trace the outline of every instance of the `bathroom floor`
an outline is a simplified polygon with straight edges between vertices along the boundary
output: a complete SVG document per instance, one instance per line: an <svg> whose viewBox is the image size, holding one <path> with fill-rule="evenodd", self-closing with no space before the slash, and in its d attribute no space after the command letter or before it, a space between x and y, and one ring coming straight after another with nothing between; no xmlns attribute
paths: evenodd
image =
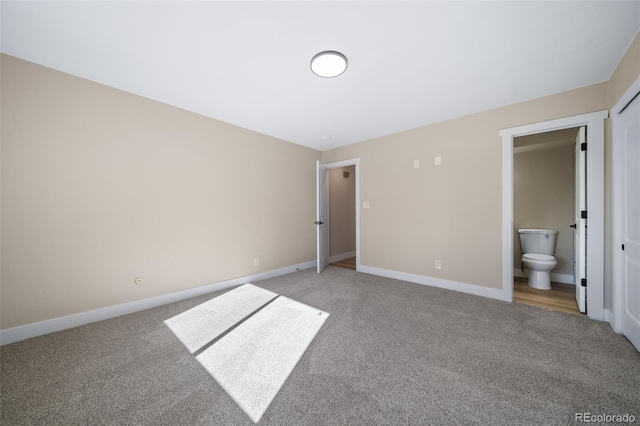
<svg viewBox="0 0 640 426"><path fill-rule="evenodd" d="M575 286L570 284L566 284L551 282L552 290L539 290L529 287L526 278L520 278L516 277L514 280L514 291L513 298L514 302L526 304L579 315L585 315L579 311L575 296Z"/></svg>

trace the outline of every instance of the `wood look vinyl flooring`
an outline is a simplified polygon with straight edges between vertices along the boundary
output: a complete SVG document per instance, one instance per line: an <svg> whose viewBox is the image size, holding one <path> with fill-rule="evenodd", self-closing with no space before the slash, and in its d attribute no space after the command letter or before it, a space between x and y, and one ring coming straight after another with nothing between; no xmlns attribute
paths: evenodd
<svg viewBox="0 0 640 426"><path fill-rule="evenodd" d="M579 311L575 296L575 286L570 284L566 284L551 282L552 290L541 290L535 289L529 286L526 278L514 278L514 289L513 300L516 302L550 309L580 315L584 315Z"/></svg>
<svg viewBox="0 0 640 426"><path fill-rule="evenodd" d="M552 290L539 290L529 287L526 278L514 278L514 302L526 304L569 313L579 315L585 315L579 311L577 303L575 299L575 285L552 282ZM356 257L346 259L331 263L332 266L356 270Z"/></svg>
<svg viewBox="0 0 640 426"><path fill-rule="evenodd" d="M355 271L356 269L356 256L351 258L346 259L332 263L330 265L335 266L353 270Z"/></svg>

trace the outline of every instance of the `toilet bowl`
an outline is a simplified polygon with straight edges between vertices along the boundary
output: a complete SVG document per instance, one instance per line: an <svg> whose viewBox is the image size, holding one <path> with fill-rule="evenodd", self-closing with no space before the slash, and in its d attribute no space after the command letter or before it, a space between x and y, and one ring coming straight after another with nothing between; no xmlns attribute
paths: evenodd
<svg viewBox="0 0 640 426"><path fill-rule="evenodd" d="M528 285L533 288L541 290L551 290L550 272L557 264L557 260L552 256L543 254L529 253L525 253L522 257L522 261L529 270L529 276Z"/></svg>
<svg viewBox="0 0 640 426"><path fill-rule="evenodd" d="M557 261L553 255L555 251L556 238L559 231L546 229L518 229L523 255L521 259L522 263L529 269L529 278L528 285L533 288L541 290L551 290L550 271L557 265Z"/></svg>

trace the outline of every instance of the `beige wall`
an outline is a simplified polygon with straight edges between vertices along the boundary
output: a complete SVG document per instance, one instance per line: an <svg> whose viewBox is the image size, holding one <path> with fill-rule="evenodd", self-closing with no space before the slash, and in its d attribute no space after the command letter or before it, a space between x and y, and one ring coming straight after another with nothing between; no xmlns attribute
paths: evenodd
<svg viewBox="0 0 640 426"><path fill-rule="evenodd" d="M315 243L314 210L315 160L332 161L361 157L361 198L372 206L361 213L361 262L365 265L441 278L492 288L501 287L501 154L498 130L612 107L640 74L640 37L636 38L609 81L423 127L324 152L318 152L2 55L1 72L1 254L0 328L7 328L193 287L313 259ZM611 279L611 132L607 122L605 146L605 255L605 302L610 309ZM136 275L147 279L142 287L131 284ZM434 269L433 259L442 259L443 270ZM442 156L443 166L433 166L433 157ZM259 268L251 266L254 256L262 259ZM421 168L413 169L413 159L421 159Z"/></svg>
<svg viewBox="0 0 640 426"><path fill-rule="evenodd" d="M332 162L360 156L360 200L370 202L370 209L361 209L361 264L369 266L439 278L496 289L502 286L501 183L502 166L500 130L517 126L607 109L607 83L590 86L447 121L323 152L323 162ZM442 259L442 270L434 269L434 259ZM434 156L442 156L442 166L434 166ZM420 160L421 168L413 169L414 159Z"/></svg>
<svg viewBox="0 0 640 426"><path fill-rule="evenodd" d="M6 329L30 323L182 290L315 259L315 161L321 158L319 152L3 55L1 65L2 213L1 328ZM138 275L146 280L142 286L133 284ZM253 267L253 257L260 257L260 266Z"/></svg>
<svg viewBox="0 0 640 426"><path fill-rule="evenodd" d="M615 105L625 93L628 89L640 76L640 33L638 33L613 73L608 83L609 87L608 99L610 108L614 107Z"/></svg>
<svg viewBox="0 0 640 426"><path fill-rule="evenodd" d="M331 169L329 171L329 255L334 256L354 252L356 251L356 235L355 228L356 224L355 207L355 165ZM343 172L349 172L349 178L343 178Z"/></svg>
<svg viewBox="0 0 640 426"><path fill-rule="evenodd" d="M514 192L513 199L514 207L514 268L519 269L521 265L522 252L518 232L518 228L532 228L553 229L559 231L556 241L555 257L558 263L551 273L573 275L573 230L569 227L574 221L573 217L574 189L574 163L573 146L569 145L564 147L516 153L513 160Z"/></svg>
<svg viewBox="0 0 640 426"><path fill-rule="evenodd" d="M323 152L323 163L361 157L361 200L371 202L371 209L361 210L361 264L370 266L440 278L492 288L501 288L501 159L499 130L518 126L607 109L613 106L640 75L640 33L632 43L612 75L609 81L431 125ZM605 307L611 310L611 219L611 128L608 119L605 128ZM437 155L442 156L443 166L435 167L432 158ZM443 270L436 270L432 264L438 258L443 260ZM412 170L413 159L420 159L423 167Z"/></svg>

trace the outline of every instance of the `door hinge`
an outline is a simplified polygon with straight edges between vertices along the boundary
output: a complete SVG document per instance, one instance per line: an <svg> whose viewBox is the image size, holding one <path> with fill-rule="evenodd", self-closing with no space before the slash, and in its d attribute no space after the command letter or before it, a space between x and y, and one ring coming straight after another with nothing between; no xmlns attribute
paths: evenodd
<svg viewBox="0 0 640 426"><path fill-rule="evenodd" d="M583 143L581 143L581 151L587 151L587 143L585 142Z"/></svg>
<svg viewBox="0 0 640 426"><path fill-rule="evenodd" d="M586 287L587 285L587 280L584 278L582 278L581 281L581 285L582 287Z"/></svg>
<svg viewBox="0 0 640 426"><path fill-rule="evenodd" d="M581 212L581 218L583 219L587 219L587 212L588 211L584 210L582 211Z"/></svg>

